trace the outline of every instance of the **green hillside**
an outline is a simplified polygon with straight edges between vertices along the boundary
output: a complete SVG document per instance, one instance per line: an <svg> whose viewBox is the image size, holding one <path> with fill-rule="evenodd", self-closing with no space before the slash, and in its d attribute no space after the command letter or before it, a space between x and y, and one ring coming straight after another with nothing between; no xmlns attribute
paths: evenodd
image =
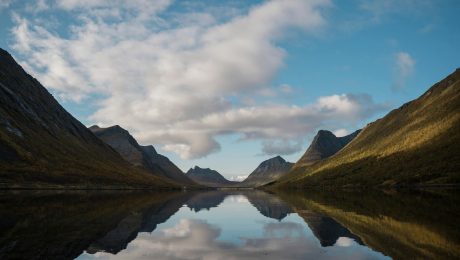
<svg viewBox="0 0 460 260"><path fill-rule="evenodd" d="M338 153L327 159L316 163L312 165L296 164L291 172L279 180L274 186L280 187L291 186L299 187L338 186L369 186L422 185L433 185L460 184L460 68L432 87L420 97L392 111L384 117L366 126L356 138Z"/></svg>

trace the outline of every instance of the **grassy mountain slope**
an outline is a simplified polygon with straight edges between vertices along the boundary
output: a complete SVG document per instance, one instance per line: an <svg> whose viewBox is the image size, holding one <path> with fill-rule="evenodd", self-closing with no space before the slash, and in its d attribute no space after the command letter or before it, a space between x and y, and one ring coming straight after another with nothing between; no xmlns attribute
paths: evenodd
<svg viewBox="0 0 460 260"><path fill-rule="evenodd" d="M300 162L295 165L293 170L278 181L275 185L279 187L288 186L304 187L309 186L370 186L412 185L416 184L427 185L460 184L460 68L432 87L420 97L392 111L383 118L368 125L356 138L337 154L325 160L312 165L305 165Z"/></svg>
<svg viewBox="0 0 460 260"><path fill-rule="evenodd" d="M64 109L54 98L39 82L24 71L6 51L0 49L0 188L104 188L138 187L149 188L168 188L177 186L166 180L149 174L142 170L134 168L110 147L103 142Z"/></svg>

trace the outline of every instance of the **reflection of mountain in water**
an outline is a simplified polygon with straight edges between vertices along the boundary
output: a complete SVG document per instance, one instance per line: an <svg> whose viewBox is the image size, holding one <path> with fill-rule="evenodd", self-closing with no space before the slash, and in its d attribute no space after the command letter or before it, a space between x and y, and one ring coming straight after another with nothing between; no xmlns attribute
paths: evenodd
<svg viewBox="0 0 460 260"><path fill-rule="evenodd" d="M128 243L136 237L138 232L142 231L153 230L157 224L163 222L176 212L187 198L188 194L180 193L149 193L137 194L126 192L100 192L96 194L80 192L66 193L9 193L1 194L0 199L0 259L72 259L78 256L86 249L90 252L104 251L111 252L117 252L126 247ZM152 212L157 214L151 217Z"/></svg>
<svg viewBox="0 0 460 260"><path fill-rule="evenodd" d="M350 238L354 240L358 243L362 245L363 244L360 238L352 233L347 229L333 219L329 217L322 215L316 213L310 210L298 210L297 212L305 221L315 236L320 242L321 246L326 247L335 245L337 241L340 237L346 237Z"/></svg>
<svg viewBox="0 0 460 260"><path fill-rule="evenodd" d="M168 199L164 201L160 201L152 205L141 212L131 212L129 215L119 222L117 226L106 234L106 235L92 243L86 251L89 253L95 253L101 251L108 252L115 254L126 248L130 241L136 238L139 232L151 232L155 230L158 224L163 223L176 213L181 206L188 200L190 194L183 194L172 197L172 199Z"/></svg>
<svg viewBox="0 0 460 260"><path fill-rule="evenodd" d="M245 196L253 206L263 215L270 218L281 220L289 214L293 212L290 206L272 194L257 190L216 190L212 191L200 192L192 196L187 202L187 206L196 212L198 212L203 209L209 210L214 207L218 207L228 196Z"/></svg>
<svg viewBox="0 0 460 260"><path fill-rule="evenodd" d="M279 193L281 197L290 203L301 216L305 212L313 211L318 214L332 218L360 238L365 245L395 259L460 259L460 235L457 221L460 217L460 196L457 190L434 189L426 190L376 191L368 191L364 197L362 192L337 192L305 191L301 193ZM304 218L316 235L322 232L315 232L315 227L307 214ZM317 235L321 240L321 236Z"/></svg>
<svg viewBox="0 0 460 260"><path fill-rule="evenodd" d="M360 195L347 194L341 196L328 193L292 194L280 194L282 198L261 191L245 190L230 190L224 191L152 193L114 192L76 192L68 193L32 192L3 193L0 197L0 259L73 259L86 250L90 254L103 251L115 254L126 248L141 232L151 232L156 229L158 224L165 222L185 204L195 211L205 208L210 209L219 205L229 196L244 196L265 217L281 220L294 210L304 219L322 246L341 245L346 246L347 241L338 238L347 237L397 259L424 258L436 258L441 259L458 258L460 246L456 224L459 214L459 197L446 194L405 194L401 197L396 194L369 194L364 198ZM266 235L275 238L298 234L299 228L285 222L271 222L266 225ZM248 243L256 243L249 238Z"/></svg>
<svg viewBox="0 0 460 260"><path fill-rule="evenodd" d="M279 221L286 217L289 214L294 212L291 207L283 201L277 197L273 195L260 191L248 191L244 193L244 194L248 199L251 204L263 215L267 217L279 220Z"/></svg>
<svg viewBox="0 0 460 260"><path fill-rule="evenodd" d="M223 202L226 197L230 195L229 192L212 190L213 191L207 191L195 193L186 203L188 207L196 212L198 212L204 209L210 210L212 208L217 207Z"/></svg>

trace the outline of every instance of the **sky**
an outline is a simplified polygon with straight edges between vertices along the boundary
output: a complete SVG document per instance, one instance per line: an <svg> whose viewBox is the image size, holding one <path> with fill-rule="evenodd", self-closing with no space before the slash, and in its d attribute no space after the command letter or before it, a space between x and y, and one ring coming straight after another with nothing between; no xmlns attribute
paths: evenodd
<svg viewBox="0 0 460 260"><path fill-rule="evenodd" d="M167 156L184 171L196 165L214 169L231 179L240 179L252 172L263 160L279 155L293 163L300 158L319 129L327 129L340 136L350 133L383 116L391 110L419 96L431 86L458 68L460 59L460 0L352 0L348 1L318 0L219 1L127 0L0 0L0 47L9 51L28 72L39 80L71 114L87 126L95 124L105 127L117 124L128 130L143 145L153 144L159 152Z"/></svg>

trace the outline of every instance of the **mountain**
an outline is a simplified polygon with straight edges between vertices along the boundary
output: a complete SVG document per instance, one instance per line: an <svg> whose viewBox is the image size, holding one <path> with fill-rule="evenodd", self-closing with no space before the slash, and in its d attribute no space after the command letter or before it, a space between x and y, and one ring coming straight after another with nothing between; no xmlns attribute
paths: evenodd
<svg viewBox="0 0 460 260"><path fill-rule="evenodd" d="M228 196L233 194L233 193L229 191L215 190L208 190L204 191L201 191L193 195L186 203L187 207L196 212L198 212L205 209L209 211L211 208L215 208L219 206L225 199Z"/></svg>
<svg viewBox="0 0 460 260"><path fill-rule="evenodd" d="M93 254L97 252L105 252L114 254L127 247L130 242L137 237L140 232L154 232L159 224L165 222L180 209L189 198L191 194L179 191L170 192L132 191L121 191L90 192L85 191L57 192L30 191L26 192L2 192L0 199L0 241L0 259L76 259L83 253Z"/></svg>
<svg viewBox="0 0 460 260"><path fill-rule="evenodd" d="M282 176L286 173L289 172L294 164L286 161L280 156L275 157L264 161L241 183L244 186L259 186L276 180Z"/></svg>
<svg viewBox="0 0 460 260"><path fill-rule="evenodd" d="M214 170L212 170L208 168L201 168L197 166L195 166L195 167L188 170L186 174L188 177L197 183L200 184L207 186L214 187L218 187L227 186L235 184L235 182L230 181L224 178L221 174Z"/></svg>
<svg viewBox="0 0 460 260"><path fill-rule="evenodd" d="M334 156L313 165L309 165L299 161L292 172L276 184L278 187L289 186L303 187L310 186L359 186L363 187L372 186L443 185L460 185L460 129L460 68L455 72L433 86L420 97L392 111L384 117L366 126L356 138Z"/></svg>
<svg viewBox="0 0 460 260"><path fill-rule="evenodd" d="M4 50L0 48L0 188L60 188L64 187L89 188L129 187L158 188L178 187L163 178L156 177L142 170L134 168L117 153L97 137L63 108L45 88L34 78L28 74L16 62L10 54Z"/></svg>
<svg viewBox="0 0 460 260"><path fill-rule="evenodd" d="M285 202L278 197L272 194L263 191L257 190L245 190L239 193L244 195L248 200L263 216L274 219L280 221L290 214L294 212L292 208Z"/></svg>
<svg viewBox="0 0 460 260"><path fill-rule="evenodd" d="M194 185L193 181L188 178L183 172L166 157L160 154L158 154L153 146L141 146L128 131L117 125L105 128L94 125L89 128L94 134L114 149L127 161L136 166L142 167L152 173L164 177L168 178L176 182L187 185Z"/></svg>
<svg viewBox="0 0 460 260"><path fill-rule="evenodd" d="M344 147L350 142L358 135L361 130L356 131L349 135L342 137L336 137L332 132L325 130L320 130L314 138L308 149L298 162L298 164L306 165L315 163L316 162L328 158L336 153Z"/></svg>
<svg viewBox="0 0 460 260"><path fill-rule="evenodd" d="M333 219L324 215L319 214L311 210L297 209L297 214L304 219L305 222L309 227L314 235L319 241L322 247L334 246L340 238L348 238L352 239L358 243L358 244L363 245L363 243L361 239L339 223Z"/></svg>

